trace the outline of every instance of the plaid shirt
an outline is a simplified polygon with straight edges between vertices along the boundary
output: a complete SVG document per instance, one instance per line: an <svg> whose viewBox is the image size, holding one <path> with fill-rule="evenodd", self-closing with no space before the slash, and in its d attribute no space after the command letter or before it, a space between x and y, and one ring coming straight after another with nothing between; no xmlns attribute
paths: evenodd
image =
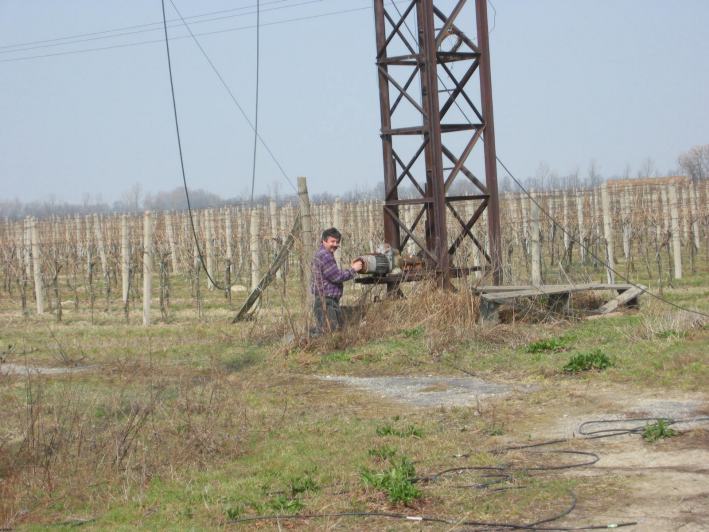
<svg viewBox="0 0 709 532"><path fill-rule="evenodd" d="M343 283L348 280L352 279L355 275L355 270L351 268L344 270L340 270L337 265L333 255L322 244L313 257L312 266L311 291L314 296L321 297L331 297L338 300L342 297L343 291Z"/></svg>

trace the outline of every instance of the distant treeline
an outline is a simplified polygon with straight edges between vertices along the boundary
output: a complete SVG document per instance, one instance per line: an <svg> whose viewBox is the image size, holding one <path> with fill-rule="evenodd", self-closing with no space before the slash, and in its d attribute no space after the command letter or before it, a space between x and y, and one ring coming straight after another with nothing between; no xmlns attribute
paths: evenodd
<svg viewBox="0 0 709 532"><path fill-rule="evenodd" d="M136 183L123 193L121 199L110 204L100 199L91 200L88 194L81 203L58 202L52 199L40 201L24 202L18 199L10 200L0 200L0 218L16 219L31 215L40 218L75 214L112 213L135 213L147 210L182 211L188 207L183 187L155 193L144 193L141 185ZM592 160L584 177L578 171L567 175L559 175L544 163L540 164L533 176L522 180L522 185L529 190L565 190L596 186L609 179L632 179L629 168L621 175L602 177L596 163ZM668 175L683 175L695 182L709 178L709 144L695 146L677 158L680 169L671 171ZM358 187L343 194L310 191L311 203L331 203L338 197L347 202L384 198L384 185L381 177L379 183L371 188ZM252 203L247 195L230 198L225 198L217 194L200 189L190 190L190 204L193 209L213 208L228 205L244 205ZM297 202L296 193L285 195L277 193L270 195L264 194L254 197L253 204L265 205L274 198L279 204ZM447 192L453 195L458 194L475 193L477 189L467 180L458 178ZM520 192L519 187L510 176L503 174L500 168L498 182L499 192ZM635 177L640 178L651 178L659 176L653 160L648 158L642 164ZM399 197L403 199L421 196L410 183L408 179L404 179L399 187ZM476 176L484 183L484 176Z"/></svg>

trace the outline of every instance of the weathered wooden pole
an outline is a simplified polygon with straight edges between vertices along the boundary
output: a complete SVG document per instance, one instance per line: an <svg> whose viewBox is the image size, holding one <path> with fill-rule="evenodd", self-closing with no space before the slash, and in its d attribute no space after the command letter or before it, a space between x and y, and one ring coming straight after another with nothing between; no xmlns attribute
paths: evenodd
<svg viewBox="0 0 709 532"><path fill-rule="evenodd" d="M314 242L309 198L306 177L300 176L298 179L298 192L301 227L301 241L300 266L302 274L301 297L304 304L308 302L309 298L308 294L311 274L310 267L310 261L312 253L314 252L313 247Z"/></svg>
<svg viewBox="0 0 709 532"><path fill-rule="evenodd" d="M108 273L107 259L104 240L103 233L99 216L96 212L93 216L94 232L98 248L99 256L101 263L104 279L107 279Z"/></svg>
<svg viewBox="0 0 709 532"><path fill-rule="evenodd" d="M675 185L668 185L668 197L670 209L672 246L672 250L674 269L674 279L682 279L682 263L681 250L680 229L677 191Z"/></svg>
<svg viewBox="0 0 709 532"><path fill-rule="evenodd" d="M233 231L231 213L231 209L227 207L223 209L224 219L225 237L227 266L228 268L230 277L233 276L235 271L233 253Z"/></svg>
<svg viewBox="0 0 709 532"><path fill-rule="evenodd" d="M564 229L563 234L563 241L564 255L565 259L570 263L571 261L570 250L571 246L570 223L568 203L569 199L566 190L562 190L562 204L563 226Z"/></svg>
<svg viewBox="0 0 709 532"><path fill-rule="evenodd" d="M215 271L214 265L215 261L214 246L214 232L213 223L211 215L211 209L205 209L203 214L204 220L206 252L206 266L208 274L207 285L209 290L214 290L215 286L212 281L214 277Z"/></svg>
<svg viewBox="0 0 709 532"><path fill-rule="evenodd" d="M622 237L624 257L626 261L630 261L631 249L631 234L632 230L631 225L631 202L629 194L625 189L620 192L621 209Z"/></svg>
<svg viewBox="0 0 709 532"><path fill-rule="evenodd" d="M172 266L172 273L179 273L180 269L177 252L174 232L172 216L169 212L164 212L164 221L165 225L166 233L170 250L170 254Z"/></svg>
<svg viewBox="0 0 709 532"><path fill-rule="evenodd" d="M343 224L342 211L342 202L340 198L336 198L334 203L333 220L333 226L337 228L339 231L344 232ZM338 247L334 254L337 264L341 266L341 258L342 252Z"/></svg>
<svg viewBox="0 0 709 532"><path fill-rule="evenodd" d="M578 235L580 260L582 264L585 264L587 259L587 249L586 228L584 220L585 194L582 190L576 190L575 198L577 210Z"/></svg>
<svg viewBox="0 0 709 532"><path fill-rule="evenodd" d="M700 241L699 221L700 217L700 212L698 207L697 198L697 194L696 185L693 183L691 186L691 203L690 201L692 217L691 225L692 235L696 252L699 252L701 246Z"/></svg>
<svg viewBox="0 0 709 532"><path fill-rule="evenodd" d="M260 280L260 209L256 208L251 210L250 229L250 240L251 262L251 290L255 289Z"/></svg>
<svg viewBox="0 0 709 532"><path fill-rule="evenodd" d="M23 234L23 246L24 268L24 273L25 279L29 284L29 279L32 278L32 258L31 245L32 241L31 232L31 217L26 217L24 221Z"/></svg>
<svg viewBox="0 0 709 532"><path fill-rule="evenodd" d="M146 326L150 325L151 294L152 290L153 257L152 232L152 221L150 211L145 211L143 219L143 325Z"/></svg>
<svg viewBox="0 0 709 532"><path fill-rule="evenodd" d="M607 184L605 181L601 187L601 196L603 223L604 238L606 246L606 264L607 280L609 284L615 284L615 276L614 245L612 227L612 217L610 209L610 201Z"/></svg>
<svg viewBox="0 0 709 532"><path fill-rule="evenodd" d="M543 281L541 268L542 264L540 234L540 209L535 197L531 196L529 203L531 215L531 233L530 237L531 243L531 281L532 285L537 286L541 285Z"/></svg>
<svg viewBox="0 0 709 532"><path fill-rule="evenodd" d="M121 264L122 286L122 300L124 304L128 302L129 292L130 259L129 229L128 231L128 215L124 213L121 217Z"/></svg>
<svg viewBox="0 0 709 532"><path fill-rule="evenodd" d="M34 282L36 304L37 314L44 314L44 289L42 280L41 265L41 256L39 239L36 218L31 218L31 239L32 259Z"/></svg>

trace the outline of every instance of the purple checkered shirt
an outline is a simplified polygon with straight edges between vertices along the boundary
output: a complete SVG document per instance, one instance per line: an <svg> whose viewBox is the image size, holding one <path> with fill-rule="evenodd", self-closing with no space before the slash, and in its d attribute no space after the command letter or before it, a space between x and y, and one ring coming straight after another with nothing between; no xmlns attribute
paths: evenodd
<svg viewBox="0 0 709 532"><path fill-rule="evenodd" d="M352 279L355 275L355 270L351 268L344 270L339 269L333 255L322 244L313 257L312 266L311 291L313 295L320 297L331 297L339 300L342 296L343 292L343 283L348 280Z"/></svg>

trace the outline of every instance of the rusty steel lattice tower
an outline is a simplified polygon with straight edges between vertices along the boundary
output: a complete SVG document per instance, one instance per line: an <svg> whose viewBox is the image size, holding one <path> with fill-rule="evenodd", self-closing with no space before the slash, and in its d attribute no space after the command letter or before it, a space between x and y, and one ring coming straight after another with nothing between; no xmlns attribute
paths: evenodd
<svg viewBox="0 0 709 532"><path fill-rule="evenodd" d="M449 13L444 13L433 0L414 0L402 7L384 0L374 0L375 21L385 187L384 224L384 240L401 251L410 240L420 248L427 268L446 284L451 276L460 276L483 267L454 265L455 253L468 237L488 262L495 285L502 282L499 202L497 182L486 0L474 0L477 38L473 40L462 31L473 18L465 9L467 0L457 0ZM487 208L489 253L471 230ZM485 178L483 183L470 168L477 145L484 150L479 165L484 167ZM415 205L417 214L411 219L404 221L399 208L404 205ZM465 181L465 192L454 196L452 186L458 177ZM449 213L457 227L449 240L447 218ZM404 186L410 186L415 198L402 198ZM423 221L425 241L415 234L417 226ZM479 88L470 82L478 74ZM474 207L466 209L460 207L467 204Z"/></svg>

